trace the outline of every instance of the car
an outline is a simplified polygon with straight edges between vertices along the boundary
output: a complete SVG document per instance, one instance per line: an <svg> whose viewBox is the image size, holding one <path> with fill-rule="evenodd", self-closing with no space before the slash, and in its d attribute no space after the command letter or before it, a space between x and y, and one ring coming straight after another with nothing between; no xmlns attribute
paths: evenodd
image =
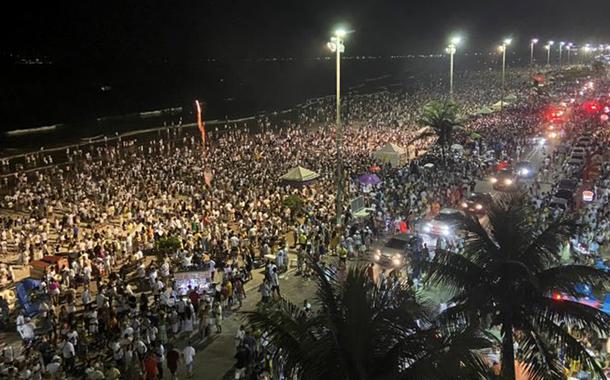
<svg viewBox="0 0 610 380"><path fill-rule="evenodd" d="M385 249L377 249L373 254L373 261L378 264L384 266L388 265L394 267L399 268L405 265L406 263L403 253L390 250Z"/></svg>
<svg viewBox="0 0 610 380"><path fill-rule="evenodd" d="M510 169L505 169L500 171L495 175L490 178L494 190L503 191L513 191L518 189L518 185L519 177Z"/></svg>
<svg viewBox="0 0 610 380"><path fill-rule="evenodd" d="M515 164L514 167L513 171L521 178L531 178L535 176L536 171L534 166L531 162L527 161L520 161Z"/></svg>
<svg viewBox="0 0 610 380"><path fill-rule="evenodd" d="M551 207L560 209L563 211L567 211L573 204L574 193L568 190L562 189L563 190L558 190L552 198L550 204Z"/></svg>
<svg viewBox="0 0 610 380"><path fill-rule="evenodd" d="M585 156L581 154L575 153L573 153L570 157L568 161L568 163L569 165L578 166L584 165L585 161Z"/></svg>
<svg viewBox="0 0 610 380"><path fill-rule="evenodd" d="M574 149L573 147L571 154L582 155L582 156L586 155L586 151L584 147L575 147Z"/></svg>
<svg viewBox="0 0 610 380"><path fill-rule="evenodd" d="M433 236L449 237L454 236L456 230L460 227L464 220L464 214L456 209L445 208L440 210L439 214L434 217L431 221L424 223L422 230L423 233Z"/></svg>
<svg viewBox="0 0 610 380"><path fill-rule="evenodd" d="M594 140L592 136L584 135L580 137L579 137L577 141L577 143L586 144L584 145L588 146L592 145Z"/></svg>
<svg viewBox="0 0 610 380"><path fill-rule="evenodd" d="M569 179L561 179L557 184L558 191L559 190L566 190L571 192L574 193L578 187L578 182L577 180Z"/></svg>
<svg viewBox="0 0 610 380"><path fill-rule="evenodd" d="M491 203L493 199L491 195L487 193L470 193L461 203L461 210L467 213L478 214L485 213Z"/></svg>
<svg viewBox="0 0 610 380"><path fill-rule="evenodd" d="M406 264L405 255L423 244L420 236L409 233L402 233L394 236L387 241L383 248L375 250L372 256L372 260L376 263L382 266L390 266L396 268L402 267Z"/></svg>

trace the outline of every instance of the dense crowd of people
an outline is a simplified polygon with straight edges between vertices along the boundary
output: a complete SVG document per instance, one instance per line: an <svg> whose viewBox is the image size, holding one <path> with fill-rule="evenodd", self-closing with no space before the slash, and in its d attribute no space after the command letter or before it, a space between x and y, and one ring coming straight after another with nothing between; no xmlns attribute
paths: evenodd
<svg viewBox="0 0 610 380"><path fill-rule="evenodd" d="M67 164L54 165L44 170L17 173L4 184L0 208L0 255L3 262L27 265L48 256L70 255L69 264L45 271L35 289L40 301L40 314L32 321L24 312L15 319L24 346L18 348L8 344L4 349L0 375L36 378L83 374L89 379L160 378L169 371L173 376L181 365L191 375L197 344L222 331L223 317L241 306L254 268L265 266L259 289L263 303L281 297L279 274L290 265L289 252L295 256L299 273L307 275L307 255L319 261L332 251L342 258L364 254L376 238L393 231L396 220L412 224L444 207L453 207L492 170L493 162L517 158L532 150L547 99L525 96L511 107L500 112L468 118L465 131L455 137L465 151L451 155L444 166L439 165L440 155L431 138L415 140L419 133L418 114L424 104L444 97L445 83L430 80L411 91L386 91L370 94L350 94L345 101L344 160L347 200L361 194L358 176L378 164L382 184L364 197L373 214L362 220L354 217L347 206L344 210L345 229L336 229L334 187L336 152L333 99L320 99L306 103L290 120L272 116L257 118L255 126L239 125L209 132L205 149L194 135L175 128L148 140L125 139L110 143L66 150ZM263 373L270 358L264 334L243 327L236 336L237 371L254 368ZM492 73L468 73L463 76L458 100L469 115L500 96L498 89L488 86ZM609 212L605 200L587 207L580 217L587 222L579 242L604 244ZM389 142L408 147L413 154L428 151L402 167L394 168L376 161L372 154ZM280 182L278 177L297 165L319 172L321 178L303 187ZM528 72L514 71L506 85L514 92L529 94ZM195 270L204 273L206 279L186 285L175 274ZM532 186L532 196L544 209L552 194L542 193ZM7 286L13 281L7 266L0 268L0 285ZM286 201L292 195L304 200L302 210L288 207ZM596 184L605 188L610 170L606 164ZM542 160L550 170L561 157L550 154ZM574 87L557 85L556 92L568 96ZM2 308L3 321L8 321L8 308ZM45 165L53 164L53 158L44 157ZM436 165L433 172L425 164Z"/></svg>

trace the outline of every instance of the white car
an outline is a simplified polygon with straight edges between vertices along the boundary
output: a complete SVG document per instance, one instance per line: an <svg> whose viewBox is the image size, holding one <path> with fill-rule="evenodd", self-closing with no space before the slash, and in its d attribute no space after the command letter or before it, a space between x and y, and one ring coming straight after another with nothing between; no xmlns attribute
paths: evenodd
<svg viewBox="0 0 610 380"><path fill-rule="evenodd" d="M456 230L463 221L464 217L463 213L455 209L446 208L440 210L439 214L430 221L424 223L421 230L422 233L434 236L449 237L455 235Z"/></svg>

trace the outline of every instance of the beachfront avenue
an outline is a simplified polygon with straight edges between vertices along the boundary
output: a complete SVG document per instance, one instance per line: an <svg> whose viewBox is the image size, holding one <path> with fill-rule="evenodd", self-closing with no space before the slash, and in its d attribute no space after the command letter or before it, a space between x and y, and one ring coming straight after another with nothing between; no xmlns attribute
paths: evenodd
<svg viewBox="0 0 610 380"><path fill-rule="evenodd" d="M199 129L182 126L53 151L12 159L2 185L0 238L2 295L2 357L0 375L12 378L158 379L162 378L239 379L407 378L412 379L536 378L601 375L608 367L608 242L610 166L607 162L610 82L603 72L583 65L541 70L507 68L502 86L493 86L499 74L485 71L457 75L450 101L446 83L436 77L418 81L413 88L342 96L342 215L337 219L337 119L335 97L303 103L290 117L268 115L206 131L204 144Z"/></svg>

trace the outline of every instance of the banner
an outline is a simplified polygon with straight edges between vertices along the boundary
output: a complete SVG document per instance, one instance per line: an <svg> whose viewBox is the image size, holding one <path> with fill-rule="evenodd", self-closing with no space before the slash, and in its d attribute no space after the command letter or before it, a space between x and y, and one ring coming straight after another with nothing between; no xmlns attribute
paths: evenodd
<svg viewBox="0 0 610 380"><path fill-rule="evenodd" d="M199 130L201 134L202 145L205 146L206 137L205 128L205 123L202 117L202 108L200 103L197 99L195 102L196 106L197 116L197 123Z"/></svg>

